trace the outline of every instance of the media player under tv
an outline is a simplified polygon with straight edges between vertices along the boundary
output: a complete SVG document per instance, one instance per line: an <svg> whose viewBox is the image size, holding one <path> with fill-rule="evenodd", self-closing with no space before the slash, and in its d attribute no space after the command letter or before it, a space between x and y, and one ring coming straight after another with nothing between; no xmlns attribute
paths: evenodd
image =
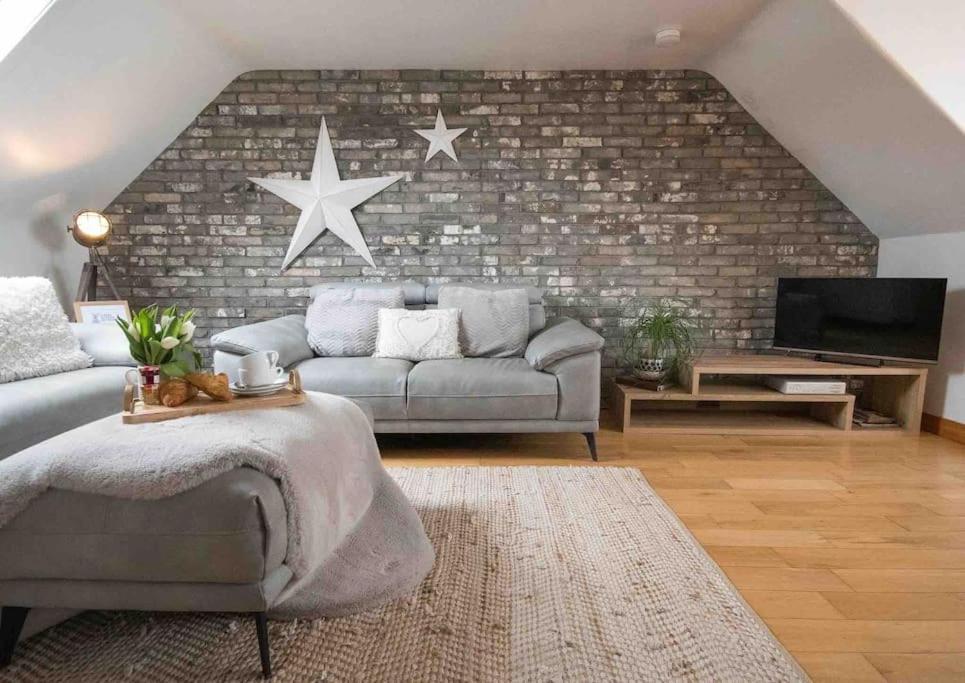
<svg viewBox="0 0 965 683"><path fill-rule="evenodd" d="M818 379L803 377L793 377L769 376L764 380L768 386L784 394L846 394L846 382L838 380Z"/></svg>

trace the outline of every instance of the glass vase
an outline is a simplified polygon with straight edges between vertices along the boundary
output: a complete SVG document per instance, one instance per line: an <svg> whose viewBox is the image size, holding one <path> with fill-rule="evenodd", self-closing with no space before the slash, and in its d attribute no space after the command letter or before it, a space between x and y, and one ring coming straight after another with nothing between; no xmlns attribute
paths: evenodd
<svg viewBox="0 0 965 683"><path fill-rule="evenodd" d="M139 375L139 384L141 399L146 405L160 405L160 400L159 392L161 381L161 372L159 366L151 365L142 365L137 368Z"/></svg>

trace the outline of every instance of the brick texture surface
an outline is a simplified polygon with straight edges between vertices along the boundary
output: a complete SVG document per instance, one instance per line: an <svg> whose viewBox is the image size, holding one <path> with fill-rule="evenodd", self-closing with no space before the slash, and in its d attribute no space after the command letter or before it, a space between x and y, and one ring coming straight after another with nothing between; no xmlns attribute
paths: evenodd
<svg viewBox="0 0 965 683"><path fill-rule="evenodd" d="M622 330L650 299L671 298L700 320L704 347L751 350L769 345L777 276L874 276L878 241L845 206L757 123L714 78L695 71L548 72L414 71L258 71L237 77L107 208L117 230L108 252L121 292L136 306L154 302L198 308L200 346L216 330L304 309L309 285L324 280L521 281L544 288L551 313L576 317L607 338L606 375L614 373ZM354 211L378 266L372 269L328 231L282 274L280 268L299 210L246 179L252 176L308 178L322 115L327 119L342 179L402 172L405 178ZM425 164L426 142L412 130L432 126L437 107L443 109L448 126L471 129L455 141L458 164L439 154Z"/></svg>

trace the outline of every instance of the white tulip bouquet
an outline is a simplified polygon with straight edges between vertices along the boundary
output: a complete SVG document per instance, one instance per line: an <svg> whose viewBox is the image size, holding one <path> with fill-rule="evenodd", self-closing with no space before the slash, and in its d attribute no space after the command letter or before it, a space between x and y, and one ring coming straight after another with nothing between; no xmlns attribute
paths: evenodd
<svg viewBox="0 0 965 683"><path fill-rule="evenodd" d="M131 356L140 364L146 366L159 366L162 375L169 377L181 377L200 368L202 364L202 357L194 348L192 341L196 327L192 320L194 314L193 310L181 314L175 305L159 311L159 307L155 304L137 311L133 316L131 322L118 318L116 322L123 331L129 342Z"/></svg>

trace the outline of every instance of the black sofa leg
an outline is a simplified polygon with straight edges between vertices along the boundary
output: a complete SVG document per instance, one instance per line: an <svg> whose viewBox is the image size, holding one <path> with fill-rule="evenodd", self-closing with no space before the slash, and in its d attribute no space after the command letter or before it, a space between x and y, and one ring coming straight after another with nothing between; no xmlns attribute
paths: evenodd
<svg viewBox="0 0 965 683"><path fill-rule="evenodd" d="M30 608L9 606L4 606L0 612L0 668L5 667L11 663L14 651Z"/></svg>
<svg viewBox="0 0 965 683"><path fill-rule="evenodd" d="M593 461L598 461L598 457L597 453L595 433L589 432L584 434Z"/></svg>
<svg viewBox="0 0 965 683"><path fill-rule="evenodd" d="M269 644L269 638L267 621L267 617L265 612L254 613L263 677L266 678L272 677Z"/></svg>

